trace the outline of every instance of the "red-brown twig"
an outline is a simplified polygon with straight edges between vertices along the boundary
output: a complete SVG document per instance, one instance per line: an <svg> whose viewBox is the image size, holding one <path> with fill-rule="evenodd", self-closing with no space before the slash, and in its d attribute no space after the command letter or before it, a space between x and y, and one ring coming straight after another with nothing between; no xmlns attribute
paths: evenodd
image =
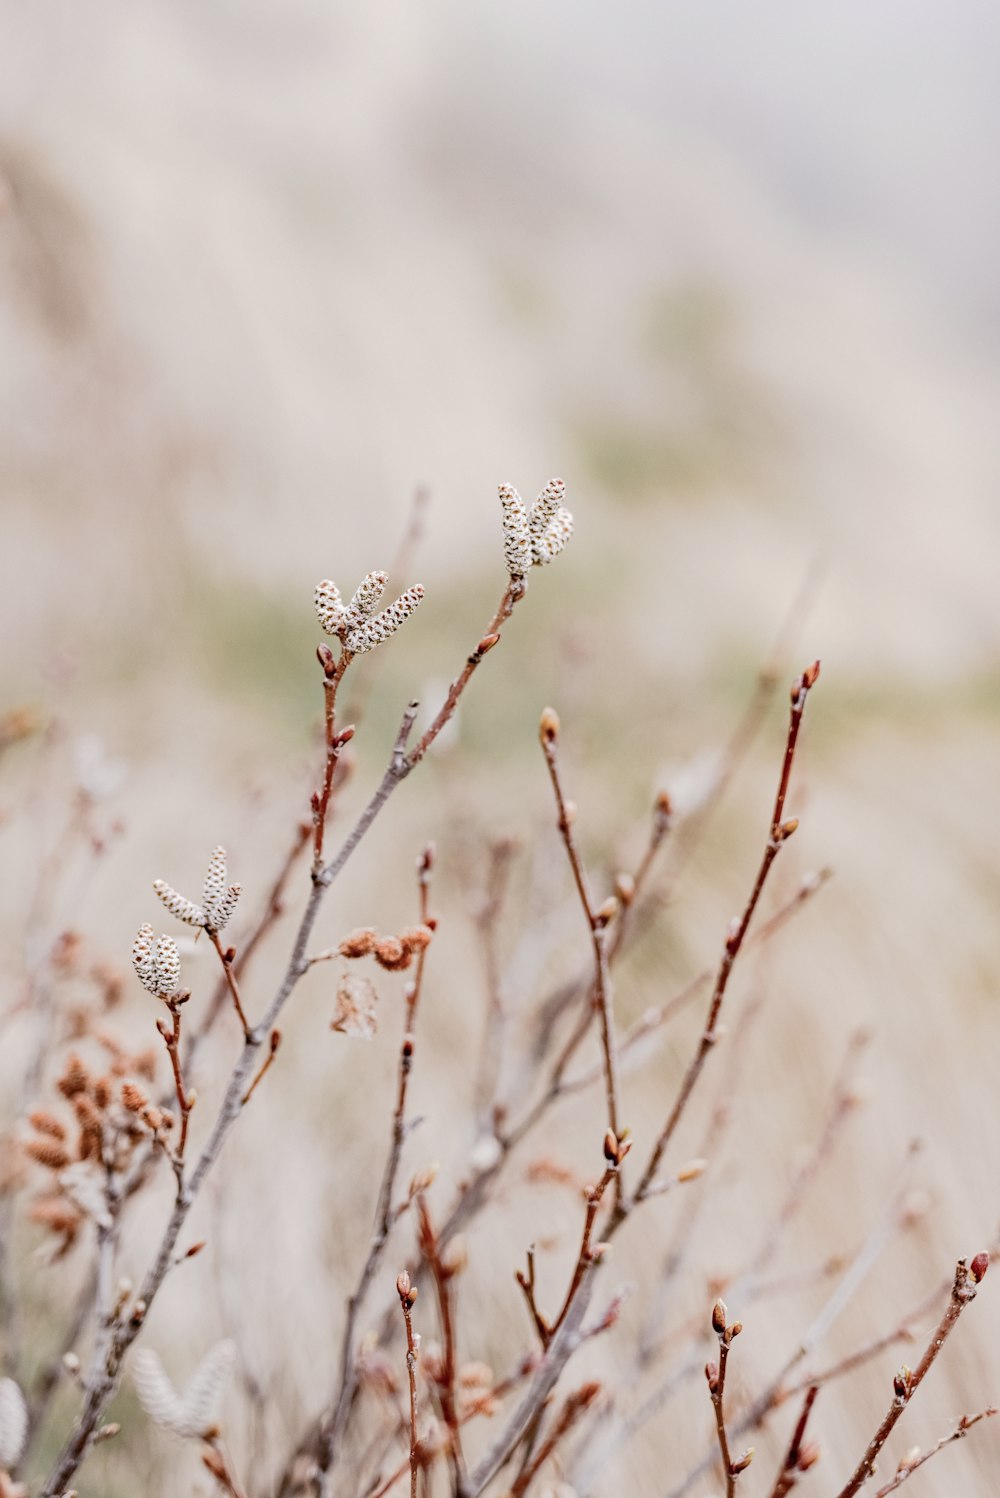
<svg viewBox="0 0 1000 1498"><path fill-rule="evenodd" d="M727 1310L723 1301L717 1300L712 1312L712 1327L719 1339L719 1363L709 1362L704 1369L714 1413L717 1437L726 1486L726 1498L734 1498L736 1481L752 1460L754 1449L750 1448L734 1461L732 1456L725 1422L724 1399L729 1354L733 1342L742 1330L742 1323L738 1321L727 1325Z"/></svg>
<svg viewBox="0 0 1000 1498"><path fill-rule="evenodd" d="M572 830L573 817L564 794L558 762L559 720L553 709L545 709L540 722L540 741L550 776L558 812L557 825L561 834L591 938L594 959L593 1004L599 1017L604 1068L608 1127L616 1136L620 1132L619 1109L620 1090L608 953L608 922L617 913L618 903L615 898L596 909L591 897L586 874Z"/></svg>
<svg viewBox="0 0 1000 1498"><path fill-rule="evenodd" d="M322 872L325 828L337 764L341 751L354 735L354 729L350 726L339 732L336 728L336 699L338 688L353 658L353 654L344 647L336 659L328 646L322 644L316 652L324 672L324 734L325 752L323 774L320 790L312 797L313 831L313 878Z"/></svg>
<svg viewBox="0 0 1000 1498"><path fill-rule="evenodd" d="M274 1062L281 1043L281 1030L273 1029L271 1033L268 1052L262 1064L243 1097L242 1101L243 1105L247 1104L255 1091Z"/></svg>
<svg viewBox="0 0 1000 1498"><path fill-rule="evenodd" d="M148 1310L175 1262L175 1245L199 1190L215 1164L240 1112L261 1043L272 1029L308 967L308 944L326 892L339 876L399 785L410 773L452 715L460 695L488 649L497 641L485 635L470 657L434 721L411 757L405 750L416 717L417 703L409 703L404 713L388 765L377 788L335 856L313 880L313 885L295 935L287 966L259 1026L248 1035L229 1076L216 1119L188 1182L176 1199L153 1260L141 1282L139 1298ZM132 1317L115 1329L101 1366L89 1376L78 1417L41 1488L39 1498L55 1498L64 1492L89 1450L109 1402L119 1384L124 1358L146 1319ZM524 592L523 578L509 582L493 623L506 619Z"/></svg>
<svg viewBox="0 0 1000 1498"><path fill-rule="evenodd" d="M849 1480L838 1493L837 1498L853 1498L873 1473L876 1460L886 1441L939 1354L966 1307L975 1298L978 1286L987 1270L989 1259L987 1253L979 1253L970 1263L963 1258L958 1261L948 1303L940 1321L915 1370L903 1367L895 1375L893 1400Z"/></svg>
<svg viewBox="0 0 1000 1498"><path fill-rule="evenodd" d="M406 1102L414 1052L414 1031L423 984L428 947L418 950L413 981L407 986L403 1031L397 1074L396 1096L389 1149L381 1179L369 1249L357 1283L347 1305L347 1314L340 1348L338 1389L313 1441L316 1466L320 1472L328 1471L334 1460L357 1388L357 1377L354 1363L357 1320L365 1297L385 1250L394 1218L393 1199L406 1130ZM427 845L417 862L420 922L432 930L437 924L430 912L430 889L434 860L434 846Z"/></svg>
<svg viewBox="0 0 1000 1498"><path fill-rule="evenodd" d="M161 1019L157 1023L157 1028L164 1041L171 1064L180 1118L179 1138L176 1150L176 1158L179 1163L183 1160L187 1141L189 1117L193 1106L193 1100L186 1090L181 1067L180 1050L182 1022L181 1017L181 1007L189 995L182 994L166 1003L172 1018L171 1026Z"/></svg>
<svg viewBox="0 0 1000 1498"><path fill-rule="evenodd" d="M800 1475L814 1465L819 1455L818 1447L813 1444L805 1445L805 1433L812 1408L819 1391L818 1385L813 1384L808 1387L787 1451L772 1488L770 1498L784 1498L797 1483Z"/></svg>
<svg viewBox="0 0 1000 1498"><path fill-rule="evenodd" d="M474 1103L477 1129L480 1134L495 1126L495 1112L502 1061L503 1040L506 1017L497 938L497 927L508 885L515 845L510 839L501 839L492 846L486 892L477 919L485 975L487 1009L477 1068Z"/></svg>
<svg viewBox="0 0 1000 1498"><path fill-rule="evenodd" d="M302 821L297 824L292 841L271 887L262 912L253 929L245 939L239 943L236 955L231 964L233 976L239 981L243 978L251 959L284 912L287 887L297 862L312 837L312 822ZM190 1068L196 1050L213 1027L230 994L228 973L224 970L213 994L200 1027L189 1039L184 1060Z"/></svg>
<svg viewBox="0 0 1000 1498"><path fill-rule="evenodd" d="M527 1273L517 1270L516 1279L524 1294L543 1348L547 1350L556 1334L565 1323L588 1268L600 1260L603 1250L602 1246L591 1244L594 1224L604 1195L609 1185L616 1177L631 1146L627 1139L619 1140L609 1128L605 1137L604 1150L607 1166L599 1181L586 1192L586 1208L581 1243L572 1275L560 1311L550 1324L540 1311L535 1298L534 1248L529 1249L527 1259Z"/></svg>
<svg viewBox="0 0 1000 1498"><path fill-rule="evenodd" d="M411 1498L417 1498L417 1487L420 1464L419 1442L417 1431L417 1410L416 1377L417 1348L412 1325L412 1310L417 1294L416 1287L411 1286L409 1276L404 1270L397 1278L396 1286L404 1318L407 1346L406 1362L408 1370Z"/></svg>
<svg viewBox="0 0 1000 1498"><path fill-rule="evenodd" d="M468 657L462 670L451 685L444 703L427 730L408 755L407 763L410 770L418 764L453 715L460 698L476 670L487 653L499 642L501 626L510 616L515 606L525 596L526 582L523 577L512 577L496 611L474 651Z"/></svg>
<svg viewBox="0 0 1000 1498"><path fill-rule="evenodd" d="M963 1415L951 1431L925 1452L909 1455L903 1459L892 1479L875 1493L874 1498L886 1498L899 1487L923 1465L947 1446L960 1439L964 1438L970 1429L982 1420L995 1416L998 1412L996 1407L991 1406L972 1416Z"/></svg>
<svg viewBox="0 0 1000 1498"><path fill-rule="evenodd" d="M442 1414L448 1434L449 1455L457 1485L461 1481L465 1468L456 1395L457 1361L453 1290L456 1266L443 1258L424 1194L420 1192L416 1198L419 1245L425 1262L429 1266L434 1283L441 1327L442 1357L435 1377Z"/></svg>
<svg viewBox="0 0 1000 1498"><path fill-rule="evenodd" d="M216 1437L207 1442L207 1449L202 1452L202 1463L215 1479L221 1489L233 1498L246 1498L244 1490L237 1482L221 1444Z"/></svg>
<svg viewBox="0 0 1000 1498"><path fill-rule="evenodd" d="M510 1490L511 1498L522 1498L535 1477L576 1422L596 1400L601 1391L601 1384L592 1380L568 1395L548 1435L518 1474Z"/></svg>
<svg viewBox="0 0 1000 1498"><path fill-rule="evenodd" d="M208 931L209 938L219 957L223 970L227 987L243 1029L245 1039L250 1040L251 1030L244 1011L234 970L234 949L223 949L218 932Z"/></svg>
<svg viewBox="0 0 1000 1498"><path fill-rule="evenodd" d="M616 1228L631 1208L644 1198L655 1179L663 1155L671 1140L718 1036L718 1022L732 970L741 949L772 865L781 848L797 827L797 820L784 820L784 808L805 705L810 690L818 678L819 666L817 661L793 682L790 715L781 772L764 853L750 894L741 917L732 926L726 940L710 1003L706 1022L695 1053L683 1077L676 1099L651 1153L649 1160L630 1202L618 1201L611 1226Z"/></svg>

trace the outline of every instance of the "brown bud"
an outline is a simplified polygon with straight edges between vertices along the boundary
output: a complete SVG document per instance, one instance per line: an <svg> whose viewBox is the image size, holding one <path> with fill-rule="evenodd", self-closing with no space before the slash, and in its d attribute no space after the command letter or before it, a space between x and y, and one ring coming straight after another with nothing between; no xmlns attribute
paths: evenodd
<svg viewBox="0 0 1000 1498"><path fill-rule="evenodd" d="M615 893L621 905L627 907L632 904L635 894L635 880L630 874L622 872L615 877Z"/></svg>
<svg viewBox="0 0 1000 1498"><path fill-rule="evenodd" d="M821 1453L819 1444L815 1442L808 1442L800 1447L798 1455L798 1464L799 1471L804 1472L808 1470L819 1461Z"/></svg>
<svg viewBox="0 0 1000 1498"><path fill-rule="evenodd" d="M715 1362L709 1361L705 1366L704 1372L708 1386L711 1392L715 1392L718 1385L719 1367Z"/></svg>
<svg viewBox="0 0 1000 1498"><path fill-rule="evenodd" d="M699 1178L704 1172L707 1167L708 1161L702 1158L695 1158L685 1164L678 1170L676 1178L679 1184L687 1183Z"/></svg>
<svg viewBox="0 0 1000 1498"><path fill-rule="evenodd" d="M901 1459L896 1469L897 1475L909 1472L918 1461L921 1454L921 1448L918 1446L912 1446L904 1455Z"/></svg>
<svg viewBox="0 0 1000 1498"><path fill-rule="evenodd" d="M477 647L477 654L483 655L492 649L500 641L500 634L496 632L483 636Z"/></svg>
<svg viewBox="0 0 1000 1498"><path fill-rule="evenodd" d="M395 937L384 937L377 941L374 947L374 955L376 960L386 971L403 971L411 965L413 956L412 950Z"/></svg>
<svg viewBox="0 0 1000 1498"><path fill-rule="evenodd" d="M577 818L578 810L576 803L570 799L564 801L565 824L567 828L572 827L575 823Z"/></svg>
<svg viewBox="0 0 1000 1498"><path fill-rule="evenodd" d="M619 909L618 900L613 894L604 901L595 913L595 925L599 927L607 926L613 920Z"/></svg>
<svg viewBox="0 0 1000 1498"><path fill-rule="evenodd" d="M192 1258L199 1254L206 1246L206 1240L201 1240L190 1246L184 1253L183 1258L188 1259Z"/></svg>
<svg viewBox="0 0 1000 1498"><path fill-rule="evenodd" d="M716 1300L712 1310L711 1321L713 1330L720 1336L726 1331L727 1321L727 1308L725 1302L720 1298Z"/></svg>
<svg viewBox="0 0 1000 1498"><path fill-rule="evenodd" d="M749 1467L754 1457L754 1448L751 1447L746 1449L740 1457L732 1463L730 1471L733 1476L739 1475Z"/></svg>
<svg viewBox="0 0 1000 1498"><path fill-rule="evenodd" d="M969 1267L969 1272L972 1279L975 1284L979 1284L985 1276L989 1266L989 1254L984 1251L976 1254L972 1260Z"/></svg>
<svg viewBox="0 0 1000 1498"><path fill-rule="evenodd" d="M274 1055L280 1047L282 1039L282 1032L277 1027L271 1031L269 1046L271 1055Z"/></svg>
<svg viewBox="0 0 1000 1498"><path fill-rule="evenodd" d="M799 818L790 818L781 824L778 829L777 840L781 842L786 840L794 834L799 825Z"/></svg>
<svg viewBox="0 0 1000 1498"><path fill-rule="evenodd" d="M543 746L553 744L557 741L560 730L560 720L554 709L547 707L542 713L539 724L539 734Z"/></svg>
<svg viewBox="0 0 1000 1498"><path fill-rule="evenodd" d="M406 1299L410 1292L411 1286L410 1276L407 1271L403 1270L398 1274L396 1282L396 1290L401 1300Z"/></svg>
<svg viewBox="0 0 1000 1498"><path fill-rule="evenodd" d="M904 1400L908 1397L912 1375L911 1370L907 1365L902 1364L894 1376L893 1382L894 1392L897 1399Z"/></svg>
<svg viewBox="0 0 1000 1498"><path fill-rule="evenodd" d="M808 690L814 686L820 674L821 664L819 660L816 660L808 667L803 672L802 679L804 687Z"/></svg>
<svg viewBox="0 0 1000 1498"><path fill-rule="evenodd" d="M435 1180L439 1170L438 1164L434 1163L416 1172L411 1180L408 1194L412 1197L429 1189Z"/></svg>
<svg viewBox="0 0 1000 1498"><path fill-rule="evenodd" d="M355 725L351 724L346 726L336 733L333 742L335 748L340 749L352 740L356 733Z"/></svg>
<svg viewBox="0 0 1000 1498"><path fill-rule="evenodd" d="M603 1150L605 1158L610 1164L617 1164L619 1157L619 1142L614 1132L609 1128L606 1132L603 1143Z"/></svg>
<svg viewBox="0 0 1000 1498"><path fill-rule="evenodd" d="M740 1321L736 1321L726 1328L724 1334L724 1339L728 1346L743 1331L743 1325Z"/></svg>
<svg viewBox="0 0 1000 1498"><path fill-rule="evenodd" d="M657 815L664 820L669 820L673 811L671 799L669 793L664 789L659 791L656 797L654 809Z"/></svg>
<svg viewBox="0 0 1000 1498"><path fill-rule="evenodd" d="M318 646L316 652L317 658L327 678L332 677L336 669L336 660L330 647L323 643Z"/></svg>

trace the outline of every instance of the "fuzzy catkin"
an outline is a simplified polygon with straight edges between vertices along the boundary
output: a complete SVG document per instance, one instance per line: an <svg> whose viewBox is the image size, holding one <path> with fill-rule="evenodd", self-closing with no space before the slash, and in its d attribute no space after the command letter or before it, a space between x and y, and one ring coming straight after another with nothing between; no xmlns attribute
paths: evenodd
<svg viewBox="0 0 1000 1498"><path fill-rule="evenodd" d="M317 584L314 597L315 606L318 620L325 633L337 636L343 627L347 611L342 601L339 588L332 580L324 579Z"/></svg>
<svg viewBox="0 0 1000 1498"><path fill-rule="evenodd" d="M163 880L156 880L153 885L154 891L169 912L185 924L198 927L206 927L206 916L202 907L182 896Z"/></svg>
<svg viewBox="0 0 1000 1498"><path fill-rule="evenodd" d="M180 976L180 959L177 944L172 938L164 934L157 939L155 951L157 982L157 993L166 996L172 996L178 991Z"/></svg>
<svg viewBox="0 0 1000 1498"><path fill-rule="evenodd" d="M383 595L388 582L388 574L380 570L375 570L368 573L357 588L345 612L341 627L351 630L356 629L369 618Z"/></svg>
<svg viewBox="0 0 1000 1498"><path fill-rule="evenodd" d="M502 525L504 545L504 553L508 571L512 577L524 576L529 570L532 560L532 551L527 510L517 490L508 484L497 486L502 508Z"/></svg>
<svg viewBox="0 0 1000 1498"><path fill-rule="evenodd" d="M372 650L392 636L419 605L424 595L424 588L418 584L408 589L383 611L349 633L345 642L347 649L354 653L362 653Z"/></svg>
<svg viewBox="0 0 1000 1498"><path fill-rule="evenodd" d="M139 929L132 948L132 960L135 971L144 988L152 992L156 992L156 969L153 940L153 928L145 922Z"/></svg>
<svg viewBox="0 0 1000 1498"><path fill-rule="evenodd" d="M202 908L208 925L218 927L215 918L220 901L226 895L227 881L227 859L225 849L220 845L213 850L204 882Z"/></svg>
<svg viewBox="0 0 1000 1498"><path fill-rule="evenodd" d="M565 493L565 483L561 478L555 478L550 481L541 492L533 505L529 518L529 530L533 546L544 534L561 506Z"/></svg>
<svg viewBox="0 0 1000 1498"><path fill-rule="evenodd" d="M533 552L536 562L542 565L548 564L561 552L573 534L573 516L564 509L559 509L546 530L533 545Z"/></svg>

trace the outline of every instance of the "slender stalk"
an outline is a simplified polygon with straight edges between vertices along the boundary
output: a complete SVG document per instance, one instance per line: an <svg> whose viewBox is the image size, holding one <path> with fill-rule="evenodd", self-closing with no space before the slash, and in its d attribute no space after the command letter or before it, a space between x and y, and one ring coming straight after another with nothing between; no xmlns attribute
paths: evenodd
<svg viewBox="0 0 1000 1498"><path fill-rule="evenodd" d="M245 1039L249 1040L251 1033L251 1028L247 1020L242 1003L236 977L233 968L233 961L231 955L223 948L218 933L214 931L208 931L209 938L218 955L223 969L226 985L243 1029Z"/></svg>
<svg viewBox="0 0 1000 1498"><path fill-rule="evenodd" d="M923 1465L947 1446L965 1437L969 1430L984 1419L994 1417L998 1412L996 1407L991 1406L972 1416L963 1415L952 1430L928 1450L912 1458L904 1458L893 1478L878 1490L873 1498L886 1498L899 1487Z"/></svg>
<svg viewBox="0 0 1000 1498"><path fill-rule="evenodd" d="M818 1385L813 1384L808 1387L787 1451L772 1488L770 1498L784 1498L797 1483L799 1475L813 1463L817 1454L815 1447L811 1449L804 1447L805 1432L812 1408L819 1391Z"/></svg>
<svg viewBox="0 0 1000 1498"><path fill-rule="evenodd" d="M818 662L802 673L792 686L790 715L781 772L765 848L750 895L742 913L727 936L709 1006L706 1022L695 1053L682 1079L676 1099L651 1153L649 1160L630 1202L618 1201L610 1227L616 1228L632 1208L644 1198L656 1177L663 1155L671 1140L700 1077L708 1056L718 1039L718 1022L733 968L741 950L772 865L784 843L796 831L797 821L784 821L784 807L807 697L819 674Z"/></svg>
<svg viewBox="0 0 1000 1498"><path fill-rule="evenodd" d="M941 1319L916 1368L912 1371L904 1368L895 1376L893 1400L850 1478L839 1492L836 1498L853 1498L872 1476L877 1458L889 1436L936 1359L965 1309L976 1296L978 1286L988 1266L988 1255L976 1255L971 1266L964 1258L958 1261L949 1300Z"/></svg>

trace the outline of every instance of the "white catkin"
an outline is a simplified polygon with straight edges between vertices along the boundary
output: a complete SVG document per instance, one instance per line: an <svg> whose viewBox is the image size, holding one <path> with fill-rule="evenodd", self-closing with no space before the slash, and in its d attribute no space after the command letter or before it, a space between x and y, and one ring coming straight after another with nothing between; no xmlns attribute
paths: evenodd
<svg viewBox="0 0 1000 1498"><path fill-rule="evenodd" d="M533 545L544 535L562 503L565 493L565 484L562 479L556 478L551 480L541 492L533 505L529 518L529 527L531 539Z"/></svg>
<svg viewBox="0 0 1000 1498"><path fill-rule="evenodd" d="M220 845L213 850L204 883L202 906L207 924L212 928L219 930L216 917L219 904L226 894L227 884L227 861L225 849Z"/></svg>
<svg viewBox="0 0 1000 1498"><path fill-rule="evenodd" d="M517 491L510 484L501 484L498 488L502 509L502 525L505 561L510 575L514 577L524 576L530 568L532 560L532 552L527 511L523 501Z"/></svg>
<svg viewBox="0 0 1000 1498"><path fill-rule="evenodd" d="M337 635L344 626L344 622L347 611L342 601L339 589L335 583L328 579L324 579L317 584L314 596L315 607L319 623L324 632L331 635Z"/></svg>
<svg viewBox="0 0 1000 1498"><path fill-rule="evenodd" d="M157 983L157 992L162 995L173 996L179 988L180 970L180 959L177 943L165 933L157 938L155 950L155 956Z"/></svg>
<svg viewBox="0 0 1000 1498"><path fill-rule="evenodd" d="M201 1437L216 1426L222 1399L236 1360L236 1347L231 1341L224 1341L215 1345L205 1356L192 1377L183 1396L182 1405L183 1428L179 1433L193 1437Z"/></svg>
<svg viewBox="0 0 1000 1498"><path fill-rule="evenodd" d="M183 1418L181 1401L157 1355L151 1348L141 1348L132 1355L131 1369L132 1377L140 1403L151 1419L159 1426L177 1432Z"/></svg>
<svg viewBox="0 0 1000 1498"><path fill-rule="evenodd" d="M345 612L342 627L349 630L354 630L368 620L382 597L388 582L388 574L380 569L368 573L357 588Z"/></svg>
<svg viewBox="0 0 1000 1498"><path fill-rule="evenodd" d="M393 635L418 606L424 595L424 588L418 584L405 591L388 607L380 613L349 633L345 639L346 648L353 653L364 653L375 648Z"/></svg>
<svg viewBox="0 0 1000 1498"><path fill-rule="evenodd" d="M132 947L132 960L135 971L145 989L153 993L157 992L156 967L153 942L154 934L151 926L146 922L140 927Z"/></svg>
<svg viewBox="0 0 1000 1498"><path fill-rule="evenodd" d="M164 881L158 880L153 883L153 890L169 912L182 922L191 926L204 927L206 923L205 913L199 905L185 898Z"/></svg>
<svg viewBox="0 0 1000 1498"><path fill-rule="evenodd" d="M573 534L573 516L564 509L559 509L545 532L532 546L536 563L544 565L552 561L563 549Z"/></svg>
<svg viewBox="0 0 1000 1498"><path fill-rule="evenodd" d="M8 1472L16 1466L23 1452L28 1430L28 1413L24 1397L19 1386L13 1379L4 1378L0 1380L0 1468Z"/></svg>
<svg viewBox="0 0 1000 1498"><path fill-rule="evenodd" d="M214 920L214 929L217 933L223 931L233 914L240 896L242 888L240 884L232 884L228 888L217 905Z"/></svg>

